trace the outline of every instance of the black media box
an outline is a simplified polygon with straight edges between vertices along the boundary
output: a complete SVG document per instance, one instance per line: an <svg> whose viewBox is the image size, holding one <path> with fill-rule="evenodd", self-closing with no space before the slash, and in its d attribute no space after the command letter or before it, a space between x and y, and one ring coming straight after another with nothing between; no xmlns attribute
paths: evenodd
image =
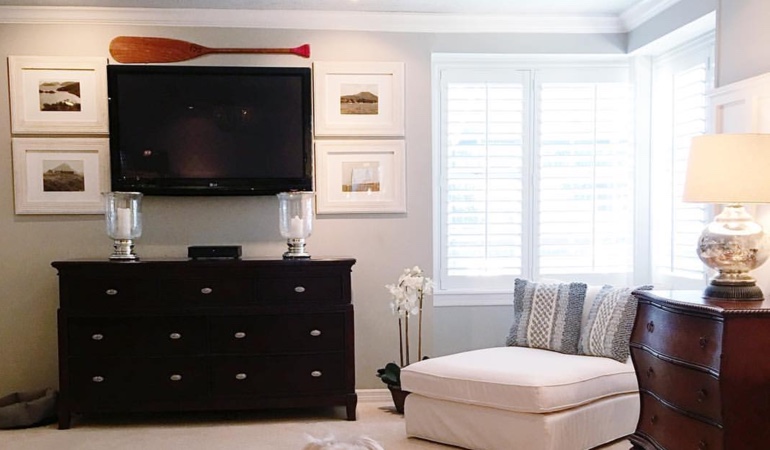
<svg viewBox="0 0 770 450"><path fill-rule="evenodd" d="M242 250L240 245L236 246L188 246L188 257L194 259L215 258L236 259L240 258L242 254Z"/></svg>

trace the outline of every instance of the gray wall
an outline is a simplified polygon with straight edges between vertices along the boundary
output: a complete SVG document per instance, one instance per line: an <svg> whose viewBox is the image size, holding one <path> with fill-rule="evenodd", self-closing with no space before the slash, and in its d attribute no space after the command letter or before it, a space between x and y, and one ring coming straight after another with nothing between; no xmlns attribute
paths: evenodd
<svg viewBox="0 0 770 450"><path fill-rule="evenodd" d="M403 61L406 65L407 214L319 216L308 249L315 256L353 256L359 261L353 268L353 291L355 308L357 388L382 388L375 374L377 368L398 358L397 321L391 314L385 284L394 282L404 267L418 264L431 273L432 250L431 185L431 97L430 58L432 52L501 52L505 53L554 52L622 53L625 48L625 35L521 35L513 34L455 35L277 30L87 25L40 25L0 24L0 57L11 55L44 56L108 56L108 43L116 35L163 36L191 40L211 47L285 47L311 43L312 60L289 56L254 56L220 55L203 57L188 64L225 65L310 65L312 61ZM0 299L0 395L15 391L57 385L56 311L58 303L57 277L50 261L73 258L108 258L112 243L105 235L102 215L14 215L8 90L0 90L0 239L0 276L4 285ZM280 256L286 247L277 230L277 199L270 197L198 198L146 197L143 203L144 235L138 240L137 251L142 258L186 256L187 245L208 244L241 244L246 257ZM490 325L489 312L498 331L495 336L504 334L510 321L485 308L446 308L436 312L428 305L425 317L425 354L445 353L461 348L487 346L485 331ZM1 71L0 83L7 85L7 72ZM435 331L438 341L434 353L431 347Z"/></svg>
<svg viewBox="0 0 770 450"><path fill-rule="evenodd" d="M770 3L766 0L719 0L718 8L717 63L717 86L724 86L734 82L753 77L770 71L770 28L767 24L770 20Z"/></svg>

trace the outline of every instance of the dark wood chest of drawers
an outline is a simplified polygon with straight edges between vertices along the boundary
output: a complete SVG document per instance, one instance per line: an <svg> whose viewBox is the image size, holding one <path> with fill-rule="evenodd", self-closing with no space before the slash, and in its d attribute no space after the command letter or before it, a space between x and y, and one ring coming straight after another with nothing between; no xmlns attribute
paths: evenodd
<svg viewBox="0 0 770 450"><path fill-rule="evenodd" d="M345 406L348 420L356 420L353 308L351 301L351 270L354 259L256 260L145 260L133 262L93 261L59 261L52 263L59 273L60 303L58 318L60 383L59 428L70 428L73 413L255 409L277 407Z"/></svg>
<svg viewBox="0 0 770 450"><path fill-rule="evenodd" d="M639 305L631 340L631 353L640 387L641 411L636 433L629 438L636 448L678 450L682 449L705 450L754 450L770 447L770 302L746 302L703 300L699 291L636 291Z"/></svg>

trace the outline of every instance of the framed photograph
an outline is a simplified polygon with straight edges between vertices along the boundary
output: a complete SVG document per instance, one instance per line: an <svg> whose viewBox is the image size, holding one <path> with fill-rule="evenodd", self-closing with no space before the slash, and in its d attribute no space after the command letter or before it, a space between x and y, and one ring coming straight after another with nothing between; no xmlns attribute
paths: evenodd
<svg viewBox="0 0 770 450"><path fill-rule="evenodd" d="M59 57L8 56L12 134L71 134L108 133L108 113L106 79L106 70L107 58L95 57L83 57L77 58Z"/></svg>
<svg viewBox="0 0 770 450"><path fill-rule="evenodd" d="M403 136L405 132L404 103L404 64L399 62L373 62L369 63L347 62L317 62L313 64L315 136Z"/></svg>
<svg viewBox="0 0 770 450"><path fill-rule="evenodd" d="M316 141L316 174L317 214L367 213L406 213L405 158L405 144L403 140L361 140L339 141Z"/></svg>
<svg viewBox="0 0 770 450"><path fill-rule="evenodd" d="M13 154L15 211L18 214L103 214L104 208L101 193L109 190L109 138L12 138Z"/></svg>

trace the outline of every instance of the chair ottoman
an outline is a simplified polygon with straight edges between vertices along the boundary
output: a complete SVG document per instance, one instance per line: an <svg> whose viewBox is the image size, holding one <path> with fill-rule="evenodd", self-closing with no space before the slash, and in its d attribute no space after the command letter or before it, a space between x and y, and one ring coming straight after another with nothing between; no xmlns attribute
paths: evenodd
<svg viewBox="0 0 770 450"><path fill-rule="evenodd" d="M625 437L635 431L639 414L638 386L633 366L630 361L623 363L604 357L565 354L543 349L510 346L476 350L424 360L405 367L401 373L402 389L411 392L405 403L406 435L475 450L580 450L593 448Z"/></svg>

